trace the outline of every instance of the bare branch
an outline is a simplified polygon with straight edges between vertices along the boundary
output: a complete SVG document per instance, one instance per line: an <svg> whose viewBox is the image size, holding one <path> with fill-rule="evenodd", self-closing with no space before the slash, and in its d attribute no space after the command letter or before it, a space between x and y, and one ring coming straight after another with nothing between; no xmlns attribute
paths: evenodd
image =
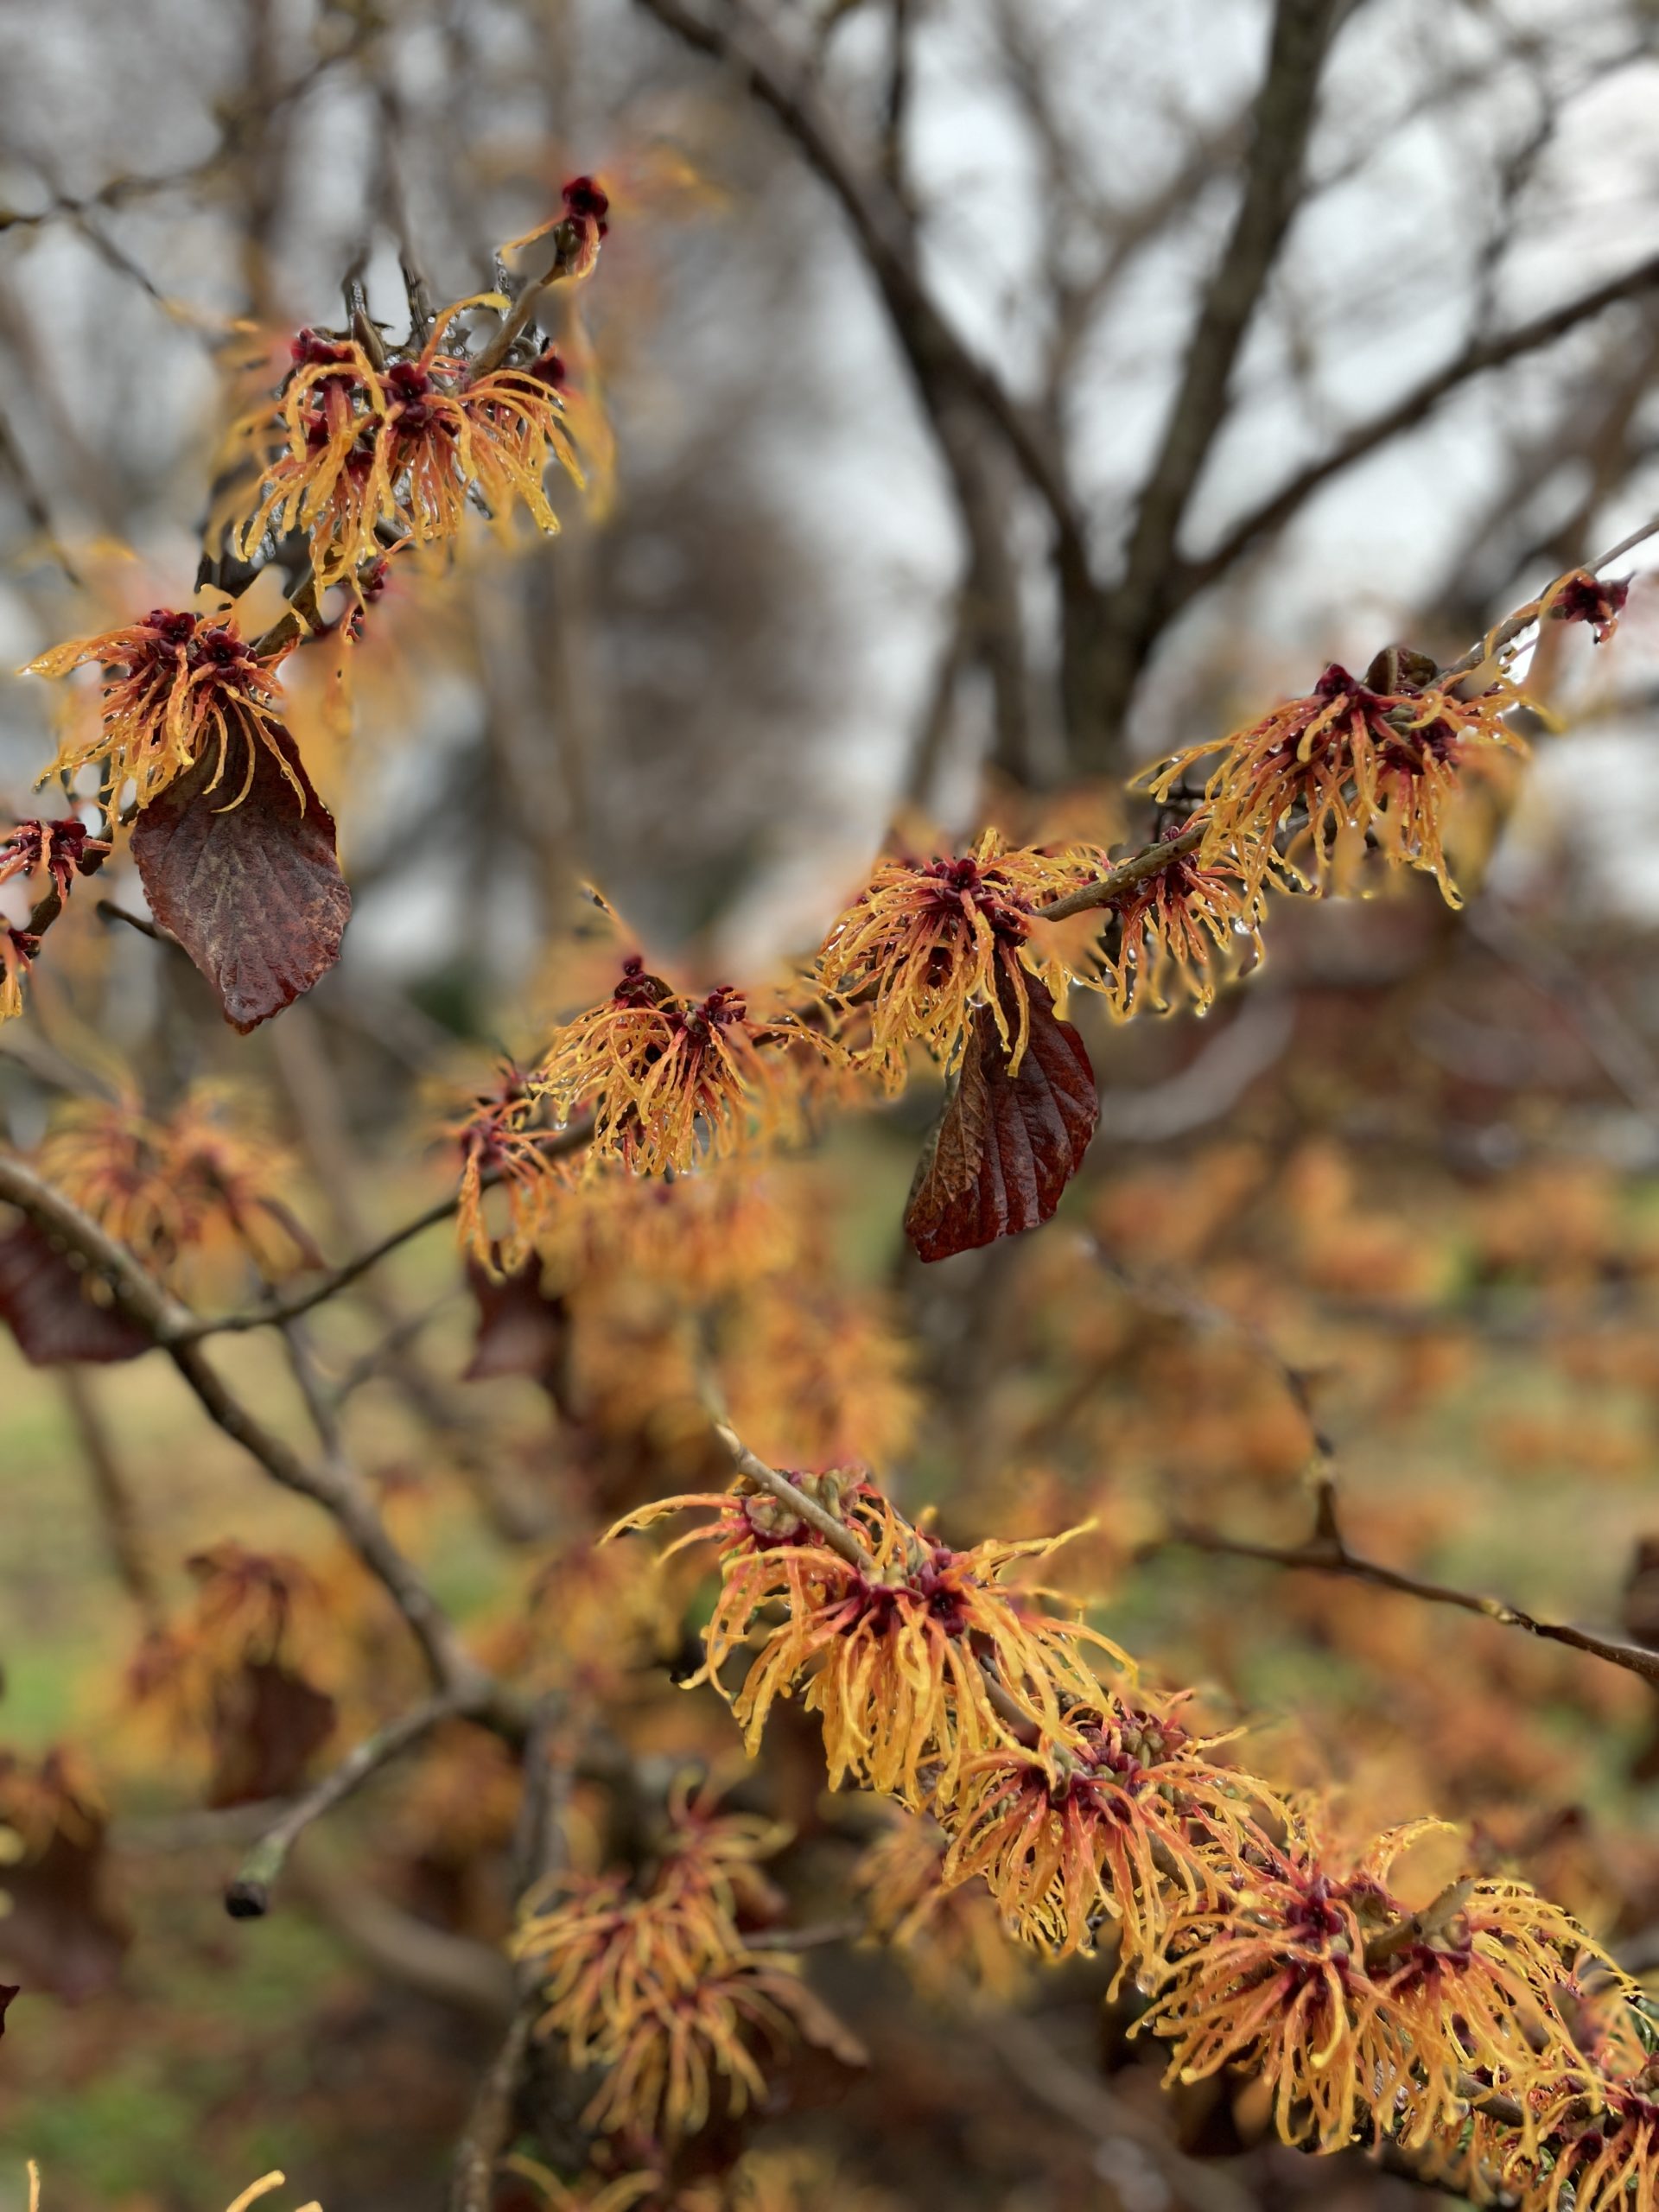
<svg viewBox="0 0 1659 2212"><path fill-rule="evenodd" d="M1483 642L1440 671L1437 682L1444 683L1463 675L1471 673L1510 645L1536 620L1543 601L1561 579L1557 576L1540 596L1513 611ZM1659 516L1656 516L1582 566L1591 574L1599 573L1649 538L1659 534Z"/></svg>
<svg viewBox="0 0 1659 2212"><path fill-rule="evenodd" d="M397 1983L461 2010L498 2028L510 2015L514 1999L511 1969L497 1948L475 1939L454 1934L394 1905L367 1883L351 1878L315 1851L296 1861L289 1879L298 1897L382 1975Z"/></svg>
<svg viewBox="0 0 1659 2212"><path fill-rule="evenodd" d="M1548 346L1584 322L1659 285L1659 254L1555 308L1497 336L1471 340L1450 363L1421 381L1392 405L1352 429L1332 451L1303 468L1269 499L1240 519L1209 554L1181 566L1171 581L1171 613L1226 573L1257 539L1282 527L1323 485L1424 420L1446 399L1471 379Z"/></svg>
<svg viewBox="0 0 1659 2212"><path fill-rule="evenodd" d="M458 1192L440 1200L302 1292L267 1300L258 1306L220 1317L189 1317L168 1340L170 1344L189 1344L216 1334L240 1332L291 1321L337 1295L405 1243L435 1226L453 1218L460 1205ZM592 1137L592 1122L584 1119L549 1137L541 1150L549 1161L569 1156L582 1149ZM493 1187L501 1176L486 1172L484 1186Z"/></svg>
<svg viewBox="0 0 1659 2212"><path fill-rule="evenodd" d="M1161 1539L1144 1548L1140 1556L1145 1559L1167 1548L1187 1548L1210 1554L1251 1559L1287 1568L1351 1579L1435 1604L1459 1609L1596 1657L1633 1674L1659 1688L1659 1653L1568 1624L1541 1621L1503 1600L1415 1577L1354 1554L1335 1530L1297 1546L1280 1547L1232 1539L1203 1527L1178 1523Z"/></svg>
<svg viewBox="0 0 1659 2212"><path fill-rule="evenodd" d="M0 1200L21 1209L58 1246L105 1282L118 1308L166 1351L214 1424L252 1457L274 1480L328 1511L367 1568L385 1588L418 1642L435 1681L445 1689L477 1696L493 1686L463 1651L452 1624L415 1567L395 1545L372 1502L358 1484L333 1470L312 1466L248 1409L209 1362L200 1346L195 1317L148 1274L135 1257L65 1196L16 1157L0 1153Z"/></svg>
<svg viewBox="0 0 1659 2212"><path fill-rule="evenodd" d="M518 1962L516 1977L517 2001L506 2035L476 2093L456 2157L450 2199L452 2212L491 2212L497 2168L512 2134L513 2109L537 2020L543 2006L542 1962L526 1958ZM564 1802L571 1777L567 1746L560 1741L563 1701L551 1694L541 1703L526 1750L524 1794L514 1841L516 1885L521 1902L561 1867L565 1853Z"/></svg>
<svg viewBox="0 0 1659 2212"><path fill-rule="evenodd" d="M1255 104L1252 141L1235 223L1208 286L1164 432L1138 502L1121 582L1109 596L1105 624L1067 640L1071 719L1085 756L1110 746L1147 651L1166 618L1178 536L1198 480L1226 417L1228 391L1236 362L1295 211L1323 67L1340 0L1277 0L1265 76Z"/></svg>
<svg viewBox="0 0 1659 2212"><path fill-rule="evenodd" d="M874 1578L874 1561L856 1533L799 1489L788 1476L772 1468L750 1450L725 1422L716 1420L715 1431L744 1477L791 1510L836 1552L865 1575Z"/></svg>
<svg viewBox="0 0 1659 2212"><path fill-rule="evenodd" d="M184 952L184 946L173 932L149 918L135 913L112 899L105 898L98 900L95 910L99 918L109 923L119 923L153 942Z"/></svg>
<svg viewBox="0 0 1659 2212"><path fill-rule="evenodd" d="M746 7L728 5L715 21L704 20L682 0L639 0L649 14L693 48L732 67L772 113L841 205L880 292L931 414L936 405L941 378L969 399L1000 435L1052 517L1061 540L1087 568L1082 531L1059 461L1020 404L989 368L970 352L936 306L922 281L902 209L874 178L866 176L806 74Z"/></svg>
<svg viewBox="0 0 1659 2212"><path fill-rule="evenodd" d="M356 1791L374 1773L426 1736L442 1722L466 1711L465 1700L452 1694L432 1699L389 1723L363 1741L310 1791L293 1803L253 1847L226 1891L226 1910L235 1918L261 1917L270 1910L270 1891L300 1834L311 1824Z"/></svg>
<svg viewBox="0 0 1659 2212"><path fill-rule="evenodd" d="M783 1927L744 1933L743 1941L746 1950L792 1953L855 1942L869 1933L868 1923L861 1919L846 1919L798 1927Z"/></svg>

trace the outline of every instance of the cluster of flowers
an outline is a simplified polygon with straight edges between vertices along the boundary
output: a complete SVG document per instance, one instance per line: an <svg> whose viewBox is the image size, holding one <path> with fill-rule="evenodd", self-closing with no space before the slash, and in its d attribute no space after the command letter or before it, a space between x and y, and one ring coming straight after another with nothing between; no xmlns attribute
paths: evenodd
<svg viewBox="0 0 1659 2212"><path fill-rule="evenodd" d="M961 2003L964 1991L995 2004L1015 2004L1027 1993L1037 1954L1008 1940L1001 1911L988 1885L979 1881L945 1883L951 1840L932 1818L890 1803L881 1828L852 1869L852 1885L861 1899L870 1936L903 1956L909 1977L922 1998L947 2007Z"/></svg>
<svg viewBox="0 0 1659 2212"><path fill-rule="evenodd" d="M579 485L582 474L563 414L563 362L551 349L521 365L480 370L444 340L457 320L477 307L505 305L493 295L446 307L419 351L376 360L360 338L302 330L292 343L293 368L274 407L258 410L243 427L255 455L258 492L236 526L235 550L248 558L266 536L302 532L308 537L313 571L320 588L348 584L402 541L421 545L457 535L470 502L480 500L499 523L521 503L543 531L559 527L543 485L548 465L556 461Z"/></svg>
<svg viewBox="0 0 1659 2212"><path fill-rule="evenodd" d="M57 645L30 662L28 672L56 678L90 664L102 671L95 715L67 734L53 772L67 779L96 763L112 806L143 808L201 764L205 790L232 807L246 797L264 754L272 759L304 810L307 795L283 715L276 670L303 633L325 629L315 603L331 587L346 586L353 603L339 626L344 645L357 640L365 605L381 594L393 554L457 537L470 508L480 510L504 530L521 506L545 532L559 528L543 481L555 463L580 487L585 480L569 423L574 397L562 355L512 332L512 302L493 292L451 303L396 348L361 315L345 333L302 329L290 343L288 373L238 424L231 457L236 491L226 521L233 552L250 560L269 542L298 532L308 541L310 615L296 607L270 633L248 639L230 608L155 607L130 624ZM531 290L591 273L606 227L607 196L592 178L579 177L564 187L563 212L551 226L552 265ZM453 334L467 314L482 308L509 316L500 335L474 358Z"/></svg>
<svg viewBox="0 0 1659 2212"><path fill-rule="evenodd" d="M939 1891L982 1880L1010 1933L1050 1959L1090 1952L1105 1936L1148 2003L1138 2025L1171 2044L1170 2078L1190 2082L1235 2069L1263 2079L1281 2135L1315 2152L1388 2140L1465 2188L1581 2212L1651 2197L1659 2172L1659 2038L1633 1986L1567 1914L1519 1880L1468 1874L1414 1911L1390 1887L1395 1859L1437 1822L1394 1831L1357 1854L1329 1845L1312 1809L1216 1758L1219 1742L1188 1732L1181 1700L1147 1694L1124 1656L1088 1624L1051 1611L1048 1594L1009 1583L1010 1569L1052 1544L987 1542L960 1551L907 1521L861 1473L789 1476L790 1495L743 1476L730 1492L664 1501L626 1517L616 1534L695 1507L715 1516L673 1545L715 1544L721 1574L700 1675L728 1699L752 1751L778 1699L796 1695L821 1721L831 1782L877 1791L938 1823ZM549 1962L557 2019L577 1989L599 1986L577 1923L542 1922L535 1948ZM910 1873L913 1916L926 1888Z"/></svg>
<svg viewBox="0 0 1659 2212"><path fill-rule="evenodd" d="M764 1452L796 1465L894 1458L909 1449L919 1413L912 1346L889 1291L864 1281L837 1236L838 1198L834 1169L808 1158L721 1161L688 1176L610 1174L582 1179L532 1148L546 1127L522 1130L491 1135L510 1071L491 1090L486 1113L467 1122L472 1145L462 1229L484 1327L474 1371L529 1373L554 1392L572 1459L600 1524L641 1497L702 1485L722 1465L704 1410L711 1377L741 1428ZM521 1179L503 1183L504 1212L486 1222L483 1205L493 1160L517 1145L531 1152ZM506 1323L514 1313L526 1318L527 1332L516 1337Z"/></svg>
<svg viewBox="0 0 1659 2212"><path fill-rule="evenodd" d="M183 1618L149 1629L129 1668L126 1690L135 1707L147 1707L165 1726L172 1749L234 1737L259 1691L302 1683L297 1656L327 1638L329 1624L327 1591L302 1560L289 1554L254 1552L232 1540L225 1540L185 1561L195 1589L195 1602Z"/></svg>
<svg viewBox="0 0 1659 2212"><path fill-rule="evenodd" d="M363 571L374 572L388 548L454 538L470 505L480 505L500 525L520 504L545 532L558 530L543 480L554 462L581 486L583 474L566 420L567 369L558 352L523 342L491 343L475 359L451 336L461 319L480 308L507 313L510 302L498 293L452 302L402 348L388 351L376 328L360 315L345 334L302 329L291 345L291 368L273 403L263 401L238 426L255 488L234 519L233 547L245 559L270 535L307 534L316 586L353 585ZM607 228L607 197L592 177L578 177L564 186L563 212L552 226L553 265L537 286L591 274Z"/></svg>
<svg viewBox="0 0 1659 2212"><path fill-rule="evenodd" d="M671 1799L662 1849L650 1878L637 1885L625 1874L562 1874L550 1886L560 1901L527 1912L516 1941L519 1957L545 1967L547 2007L538 2031L561 2037L572 2067L599 2070L599 2085L582 2118L588 2127L673 2139L701 2130L709 2119L716 2081L724 2083L731 2109L741 2112L763 2094L766 2082L752 2041L781 2044L796 2032L857 2063L862 2053L801 1980L798 1960L782 1950L753 1948L742 1930L777 1919L782 1904L760 1868L788 1839L786 1831L754 1816L718 1810L711 1797L680 1790Z"/></svg>
<svg viewBox="0 0 1659 2212"><path fill-rule="evenodd" d="M798 1135L816 1097L862 1078L899 1090L917 1045L950 1069L961 1060L975 1007L988 1007L1010 1071L1018 1071L1030 1039L1034 984L1057 1001L1074 985L1100 992L1120 1020L1144 1008L1165 1012L1178 995L1202 1012L1222 983L1260 959L1267 893L1348 889L1368 849L1391 867L1431 873L1451 904L1459 899L1445 851L1447 809L1469 779L1524 748L1509 718L1526 702L1499 652L1471 696L1421 654L1390 647L1358 679L1333 664L1312 690L1227 738L1161 760L1140 779L1166 810L1160 836L1125 864L1089 843L1010 849L990 830L960 857L887 857L828 932L791 1007L728 984L688 997L629 957L610 995L559 1027L539 1067L514 1071L456 1128L467 1167L467 1216L475 1243L481 1174L513 1191L512 1244L526 1249L545 1187L543 1131L591 1113L590 1164L612 1161L637 1173L683 1172L700 1159ZM1625 590L1581 573L1558 582L1535 613L1611 631ZM1102 926L1081 957L1069 950L1058 925L1097 907ZM1188 772L1218 753L1201 795L1185 793Z"/></svg>

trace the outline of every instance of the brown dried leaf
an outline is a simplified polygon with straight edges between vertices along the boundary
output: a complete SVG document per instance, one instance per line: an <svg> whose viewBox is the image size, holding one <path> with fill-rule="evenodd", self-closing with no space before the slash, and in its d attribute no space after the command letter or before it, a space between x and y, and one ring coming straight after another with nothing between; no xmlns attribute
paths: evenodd
<svg viewBox="0 0 1659 2212"><path fill-rule="evenodd" d="M244 1034L289 1004L335 964L351 906L351 894L338 866L334 819L312 789L289 734L274 727L255 748L253 776L245 798L232 804L238 785L230 778L211 791L216 757L208 754L137 816L131 845L148 900L156 921L174 934L216 991L227 1020ZM272 747L278 748L295 780L285 775Z"/></svg>
<svg viewBox="0 0 1659 2212"><path fill-rule="evenodd" d="M473 1259L467 1262L467 1282L478 1306L478 1327L472 1357L461 1379L470 1382L516 1375L529 1376L550 1389L563 1380L571 1328L564 1300L543 1292L542 1260L534 1255L522 1270L497 1278Z"/></svg>
<svg viewBox="0 0 1659 2212"><path fill-rule="evenodd" d="M1029 977L1030 1033L1020 1068L1013 1073L990 1007L976 1008L956 1085L918 1167L905 1216L906 1232L923 1261L937 1261L1033 1228L1052 1217L1066 1185L1080 1167L1098 1119L1098 1102L1088 1053L1075 1027L1054 1016L1051 997L1040 982ZM1011 1030L1016 1009L1004 998Z"/></svg>
<svg viewBox="0 0 1659 2212"><path fill-rule="evenodd" d="M133 1359L151 1347L151 1338L110 1302L101 1279L81 1269L33 1223L26 1221L0 1237L0 1317L10 1328L28 1363L37 1367L73 1362L106 1363Z"/></svg>
<svg viewBox="0 0 1659 2212"><path fill-rule="evenodd" d="M131 1932L109 1906L104 1896L104 1824L92 1820L80 1836L55 1833L40 1856L6 1869L5 1884L12 1905L0 1920L0 1959L20 1974L24 1986L75 2004L97 1995L115 1982Z"/></svg>
<svg viewBox="0 0 1659 2212"><path fill-rule="evenodd" d="M217 1808L290 1796L302 1785L314 1755L334 1732L336 1719L335 1701L299 1675L274 1661L248 1661L217 1690L211 1726L214 1764L206 1802Z"/></svg>

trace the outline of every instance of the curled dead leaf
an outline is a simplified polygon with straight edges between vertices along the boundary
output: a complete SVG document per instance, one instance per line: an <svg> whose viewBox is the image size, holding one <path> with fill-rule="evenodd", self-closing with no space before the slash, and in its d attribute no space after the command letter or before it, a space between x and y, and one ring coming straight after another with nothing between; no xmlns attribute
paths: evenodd
<svg viewBox="0 0 1659 2212"><path fill-rule="evenodd" d="M1030 1035L1019 1067L1013 1071L990 1006L975 1009L957 1079L914 1179L905 1217L906 1232L923 1261L934 1262L1032 1229L1052 1217L1065 1187L1081 1165L1098 1119L1098 1102L1089 1055L1076 1028L1054 1015L1051 995L1037 978L1027 978Z"/></svg>
<svg viewBox="0 0 1659 2212"><path fill-rule="evenodd" d="M240 799L230 778L213 787L216 758L209 753L140 811L133 830L132 849L152 914L175 938L214 988L227 1021L245 1033L293 1002L336 963L351 906L351 893L337 863L334 821L311 786L291 738L274 727L255 747L250 782Z"/></svg>

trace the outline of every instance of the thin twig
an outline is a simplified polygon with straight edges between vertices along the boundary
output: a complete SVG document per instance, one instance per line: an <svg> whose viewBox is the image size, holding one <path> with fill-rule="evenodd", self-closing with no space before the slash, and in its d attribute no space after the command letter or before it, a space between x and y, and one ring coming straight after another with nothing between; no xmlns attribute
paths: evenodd
<svg viewBox="0 0 1659 2212"><path fill-rule="evenodd" d="M830 1947L856 1942L869 1933L868 1922L851 1918L793 1928L785 1926L745 1934L742 1939L745 1950L791 1953Z"/></svg>
<svg viewBox="0 0 1659 2212"><path fill-rule="evenodd" d="M514 1993L511 1970L498 1948L476 1938L454 1934L396 1905L367 1880L351 1878L317 1849L295 1860L288 1879L297 1901L314 1912L381 1975L498 2028L511 2016Z"/></svg>
<svg viewBox="0 0 1659 2212"><path fill-rule="evenodd" d="M1505 647L1535 621L1544 601L1562 579L1557 576L1539 597L1514 611L1482 643L1440 671L1436 682L1444 684L1456 677L1471 672ZM1650 537L1659 534L1659 516L1654 517L1611 547L1581 566L1588 572L1595 575ZM1659 264L1656 264L1656 276L1659 277Z"/></svg>
<svg viewBox="0 0 1659 2212"><path fill-rule="evenodd" d="M1116 898L1160 870L1171 861L1195 850L1205 835L1205 824L1201 821L1192 823L1175 837L1157 839L1116 865L1101 877L1033 910L1034 918L1050 921L1060 920L1090 908L1110 904Z"/></svg>
<svg viewBox="0 0 1659 2212"><path fill-rule="evenodd" d="M1287 1568L1350 1579L1432 1603L1453 1607L1601 1659L1659 1688L1659 1653L1567 1624L1541 1620L1501 1599L1414 1576L1352 1553L1339 1535L1318 1536L1298 1546L1281 1547L1234 1539L1200 1526L1176 1522L1163 1537L1146 1546L1138 1555L1144 1559L1170 1548L1187 1548L1208 1554L1249 1559Z"/></svg>
<svg viewBox="0 0 1659 2212"><path fill-rule="evenodd" d="M307 1794L294 1802L252 1847L225 1893L226 1908L233 1918L262 1917L270 1909L271 1890L300 1834L315 1821L356 1791L369 1777L443 1721L467 1712L467 1700L455 1694L434 1698L396 1719L364 1740Z"/></svg>
<svg viewBox="0 0 1659 2212"><path fill-rule="evenodd" d="M536 2021L536 2010L521 2003L516 2005L506 2033L480 2086L456 2152L450 2202L454 2212L488 2212L494 2198L497 2168L511 2130L512 2114Z"/></svg>
<svg viewBox="0 0 1659 2212"><path fill-rule="evenodd" d="M331 1402L336 1408L343 1407L363 1385L374 1378L383 1366L399 1359L457 1294L449 1290L419 1310L401 1315L338 1376L330 1388Z"/></svg>
<svg viewBox="0 0 1659 2212"><path fill-rule="evenodd" d="M153 942L182 951L186 950L180 939L171 931L152 919L137 914L106 897L97 901L95 911L99 918L106 922L118 922Z"/></svg>
<svg viewBox="0 0 1659 2212"><path fill-rule="evenodd" d="M866 1577L874 1580L877 1573L875 1561L855 1531L810 1497L785 1474L773 1469L754 1454L725 1422L716 1420L715 1429L742 1476L783 1504L816 1532L836 1552Z"/></svg>
<svg viewBox="0 0 1659 2212"><path fill-rule="evenodd" d="M1098 879L1032 910L1033 918L1055 922L1095 906L1105 906L1160 870L1171 861L1195 850L1203 842L1206 825L1200 820L1192 822L1177 836L1154 840L1120 861ZM1545 601L1562 579L1558 577L1536 598L1516 608L1480 644L1440 671L1435 681L1443 686L1478 668L1516 639L1535 620ZM1649 538L1659 535L1658 515L1583 566L1591 573L1598 573ZM1217 740L1216 751L1221 751L1225 740Z"/></svg>
<svg viewBox="0 0 1659 2212"><path fill-rule="evenodd" d="M192 1317L171 1342L189 1343L221 1333L238 1333L269 1325L279 1326L302 1316L338 1294L398 1249L428 1230L454 1217L461 1204L458 1192L441 1199L302 1291L220 1317ZM582 1149L592 1137L592 1121L583 1119L550 1136L540 1150L549 1161L569 1156ZM502 1179L499 1173L486 1172L484 1187L493 1187Z"/></svg>
<svg viewBox="0 0 1659 2212"><path fill-rule="evenodd" d="M819 98L807 67L798 65L748 8L728 4L715 19L705 19L679 0L639 0L648 13L692 48L731 67L790 137L839 202L880 291L897 337L920 385L942 369L995 429L1049 510L1060 538L1077 562L1087 567L1083 530L1062 466L1023 407L957 334L926 289L898 202L873 178L867 179Z"/></svg>
<svg viewBox="0 0 1659 2212"><path fill-rule="evenodd" d="M1659 285L1659 256L1653 256L1621 275L1498 336L1471 340L1452 361L1416 385L1399 400L1350 431L1335 448L1288 480L1277 493L1237 521L1211 552L1178 570L1171 584L1176 608L1227 572L1257 538L1281 528L1321 486L1427 417L1442 401L1471 379L1542 348L1607 308Z"/></svg>
<svg viewBox="0 0 1659 2212"><path fill-rule="evenodd" d="M1338 0L1276 0L1267 62L1254 112L1252 137L1233 226L1207 285L1166 423L1136 507L1121 582L1109 596L1106 620L1085 650L1097 664L1102 691L1095 703L1106 734L1114 733L1135 678L1165 618L1179 533L1207 460L1228 417L1228 395L1234 368L1299 204L1306 147L1338 6Z"/></svg>
<svg viewBox="0 0 1659 2212"><path fill-rule="evenodd" d="M59 1370L63 1395L79 1440L109 1548L121 1583L149 1626L160 1623L163 1610L154 1565L143 1540L135 1497L111 1431L85 1367L71 1362Z"/></svg>
<svg viewBox="0 0 1659 2212"><path fill-rule="evenodd" d="M363 1563L385 1587L418 1643L435 1681L442 1688L477 1695L490 1681L462 1649L450 1620L413 1564L395 1545L372 1499L359 1485L331 1469L314 1467L252 1414L209 1362L199 1342L196 1317L143 1269L137 1258L62 1193L16 1157L0 1153L0 1200L17 1207L63 1252L105 1284L117 1307L168 1354L214 1424L252 1457L274 1480L328 1511Z"/></svg>

